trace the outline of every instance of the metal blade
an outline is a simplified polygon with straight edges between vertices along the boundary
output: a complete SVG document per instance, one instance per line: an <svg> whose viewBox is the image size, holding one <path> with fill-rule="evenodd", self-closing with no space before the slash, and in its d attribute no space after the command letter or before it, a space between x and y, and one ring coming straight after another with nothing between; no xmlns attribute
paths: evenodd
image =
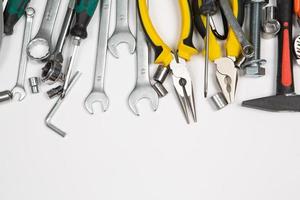
<svg viewBox="0 0 300 200"><path fill-rule="evenodd" d="M4 23L3 8L3 4L2 0L0 0L0 49L2 45L2 41L4 33Z"/></svg>

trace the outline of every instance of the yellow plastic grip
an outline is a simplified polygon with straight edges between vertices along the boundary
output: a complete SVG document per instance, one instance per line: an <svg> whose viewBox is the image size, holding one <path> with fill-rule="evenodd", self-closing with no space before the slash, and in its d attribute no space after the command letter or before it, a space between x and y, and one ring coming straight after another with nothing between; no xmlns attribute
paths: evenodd
<svg viewBox="0 0 300 200"><path fill-rule="evenodd" d="M192 39L193 33L193 22L191 14L191 8L188 0L179 0L179 1L181 12L182 19L181 34L178 46L178 56L186 60L190 60L190 58L198 53L197 49L194 47Z"/></svg>
<svg viewBox="0 0 300 200"><path fill-rule="evenodd" d="M237 38L236 37L234 32L230 26L229 29L227 41L225 45L226 47L227 56L234 57L236 58L240 56L241 52L241 46ZM231 0L232 10L235 17L238 17L239 11L239 0Z"/></svg>
<svg viewBox="0 0 300 200"><path fill-rule="evenodd" d="M138 5L139 15L145 32L152 44L156 55L156 59L155 62L156 64L160 64L166 67L168 67L171 62L173 59L172 51L163 41L155 29L150 18L148 10L147 1L148 0L138 0Z"/></svg>

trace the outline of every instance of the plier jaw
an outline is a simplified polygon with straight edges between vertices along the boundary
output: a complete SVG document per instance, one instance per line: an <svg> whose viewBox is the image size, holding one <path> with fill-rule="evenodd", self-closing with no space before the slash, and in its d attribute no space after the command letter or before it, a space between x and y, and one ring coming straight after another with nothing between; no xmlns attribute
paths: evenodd
<svg viewBox="0 0 300 200"><path fill-rule="evenodd" d="M215 61L216 67L217 65L216 75L218 83L221 89L224 96L229 104L234 102L236 92L236 88L238 79L238 71L236 67L235 66L235 58L233 57L223 57L216 60Z"/></svg>
<svg viewBox="0 0 300 200"><path fill-rule="evenodd" d="M173 84L180 103L181 105L182 110L185 116L185 118L188 124L190 123L189 116L189 110L192 115L194 122L197 122L197 117L196 110L195 101L192 82L190 75L186 67L186 63L185 60L176 55L173 57L175 57L170 64L170 67L172 75Z"/></svg>

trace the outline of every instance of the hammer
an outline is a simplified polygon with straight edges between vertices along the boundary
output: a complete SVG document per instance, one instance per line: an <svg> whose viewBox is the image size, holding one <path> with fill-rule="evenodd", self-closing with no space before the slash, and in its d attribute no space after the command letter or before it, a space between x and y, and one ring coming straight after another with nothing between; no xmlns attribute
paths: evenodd
<svg viewBox="0 0 300 200"><path fill-rule="evenodd" d="M292 30L293 0L278 0L278 20L281 25L281 29L278 36L278 61L277 84L277 92L275 96L266 97L262 98L244 101L241 106L257 109L276 112L283 111L289 111L300 112L300 95L295 95L294 80L293 75L292 52Z"/></svg>

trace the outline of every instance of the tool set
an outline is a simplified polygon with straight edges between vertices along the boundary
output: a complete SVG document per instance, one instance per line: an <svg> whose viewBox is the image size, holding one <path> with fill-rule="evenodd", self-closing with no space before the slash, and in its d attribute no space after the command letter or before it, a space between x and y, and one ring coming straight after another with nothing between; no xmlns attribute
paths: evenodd
<svg viewBox="0 0 300 200"><path fill-rule="evenodd" d="M103 111L107 111L109 106L109 99L105 90L105 76L108 63L107 56L108 51L117 59L120 55L118 49L119 44L126 43L131 54L136 53L136 65L137 73L135 86L128 98L128 104L134 114L139 115L138 104L141 99L148 99L153 110L158 110L159 100L168 94L165 81L170 75L179 104L187 123L192 120L197 123L197 110L194 82L188 68L188 63L192 57L201 54L205 56L204 77L204 94L205 98L210 95L208 86L210 63L215 67L215 78L219 91L208 100L215 104L217 109L222 109L235 101L239 76L259 77L268 75L263 65L268 61L261 58L261 38L278 40L277 89L276 95L242 102L242 106L252 108L270 111L300 111L300 96L295 94L293 70L293 62L300 64L300 35L295 32L300 26L300 0L178 0L173 3L179 3L181 19L181 32L177 47L173 49L163 41L151 20L148 5L152 0L116 0L116 25L112 35L109 35L111 18L112 0L68 0L68 5L56 44L53 44L53 33L56 23L58 14L62 7L61 0L47 0L42 21L39 30L33 38L31 33L35 11L30 0L8 0L7 3L0 1L0 30L4 36L12 35L14 28L21 17L25 17L25 25L16 85L13 89L0 92L0 102L10 101L18 95L21 102L26 96L25 81L28 61L38 61L44 63L40 75L27 79L33 94L39 93L44 85L59 85L46 92L49 98L59 98L45 119L46 126L63 137L68 134L53 124L52 119L81 74L79 71L73 73L75 66L76 60L80 59L79 49L81 42L88 37L88 26L98 6L99 13L98 40L95 60L93 85L90 94L85 98L84 106L90 114L94 113L93 104L97 102L102 105ZM129 9L136 6L136 35L131 31ZM203 39L205 48L199 49L195 48L193 38L199 34ZM155 65L157 69L151 78L150 67ZM72 44L67 48L68 40ZM0 37L1 46L3 37ZM151 58L154 52L155 58Z"/></svg>

